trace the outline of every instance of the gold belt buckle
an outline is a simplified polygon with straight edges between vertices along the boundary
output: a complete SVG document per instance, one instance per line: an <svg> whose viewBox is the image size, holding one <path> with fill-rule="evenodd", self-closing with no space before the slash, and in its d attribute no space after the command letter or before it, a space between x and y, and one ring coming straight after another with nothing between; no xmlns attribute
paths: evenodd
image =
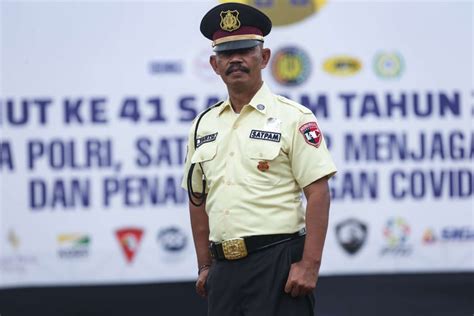
<svg viewBox="0 0 474 316"><path fill-rule="evenodd" d="M222 246L224 254L224 257L228 260L234 260L246 257L248 254L245 243L243 238L236 238L232 239L226 240L222 242Z"/></svg>

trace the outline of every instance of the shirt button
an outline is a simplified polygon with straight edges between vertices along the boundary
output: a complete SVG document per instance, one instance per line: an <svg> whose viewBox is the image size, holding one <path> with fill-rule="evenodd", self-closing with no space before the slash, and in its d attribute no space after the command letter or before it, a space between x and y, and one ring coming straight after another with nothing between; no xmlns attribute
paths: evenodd
<svg viewBox="0 0 474 316"><path fill-rule="evenodd" d="M230 211L229 210L225 210L225 215L229 215L230 213Z"/></svg>
<svg viewBox="0 0 474 316"><path fill-rule="evenodd" d="M240 125L236 124L233 126L233 129L237 129L239 126Z"/></svg>
<svg viewBox="0 0 474 316"><path fill-rule="evenodd" d="M230 152L229 154L231 157L234 156L234 152Z"/></svg>
<svg viewBox="0 0 474 316"><path fill-rule="evenodd" d="M228 185L232 185L232 181L229 180L225 183Z"/></svg>

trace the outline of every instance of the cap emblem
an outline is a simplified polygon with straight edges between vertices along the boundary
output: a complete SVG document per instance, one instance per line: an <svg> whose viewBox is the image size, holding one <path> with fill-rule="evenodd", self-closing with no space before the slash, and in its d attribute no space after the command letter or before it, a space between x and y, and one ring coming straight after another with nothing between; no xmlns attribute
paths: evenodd
<svg viewBox="0 0 474 316"><path fill-rule="evenodd" d="M220 25L221 29L230 32L234 31L240 28L241 23L240 22L238 18L239 12L236 10L229 10L225 11L221 11L220 15L221 19Z"/></svg>

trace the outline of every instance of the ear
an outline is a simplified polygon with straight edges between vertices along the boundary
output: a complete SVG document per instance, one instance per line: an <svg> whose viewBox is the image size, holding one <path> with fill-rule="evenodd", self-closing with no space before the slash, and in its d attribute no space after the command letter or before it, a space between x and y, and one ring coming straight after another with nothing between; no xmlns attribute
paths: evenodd
<svg viewBox="0 0 474 316"><path fill-rule="evenodd" d="M271 55L271 50L268 48L262 48L261 52L262 56L262 62L261 69L264 69L267 65L270 59Z"/></svg>
<svg viewBox="0 0 474 316"><path fill-rule="evenodd" d="M211 55L209 59L210 64L214 71L217 75L220 75L217 65L216 55L215 57L215 55Z"/></svg>

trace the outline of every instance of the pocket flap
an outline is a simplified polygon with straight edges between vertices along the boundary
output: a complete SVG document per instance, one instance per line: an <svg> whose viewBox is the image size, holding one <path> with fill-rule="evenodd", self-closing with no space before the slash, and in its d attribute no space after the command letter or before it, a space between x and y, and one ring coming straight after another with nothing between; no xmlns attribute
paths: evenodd
<svg viewBox="0 0 474 316"><path fill-rule="evenodd" d="M211 160L216 156L217 148L217 144L215 142L204 144L197 148L193 155L191 159L191 163L196 163L203 162Z"/></svg>
<svg viewBox="0 0 474 316"><path fill-rule="evenodd" d="M252 141L246 149L246 154L250 159L261 160L272 160L276 158L279 154L281 147L281 142L257 141Z"/></svg>

